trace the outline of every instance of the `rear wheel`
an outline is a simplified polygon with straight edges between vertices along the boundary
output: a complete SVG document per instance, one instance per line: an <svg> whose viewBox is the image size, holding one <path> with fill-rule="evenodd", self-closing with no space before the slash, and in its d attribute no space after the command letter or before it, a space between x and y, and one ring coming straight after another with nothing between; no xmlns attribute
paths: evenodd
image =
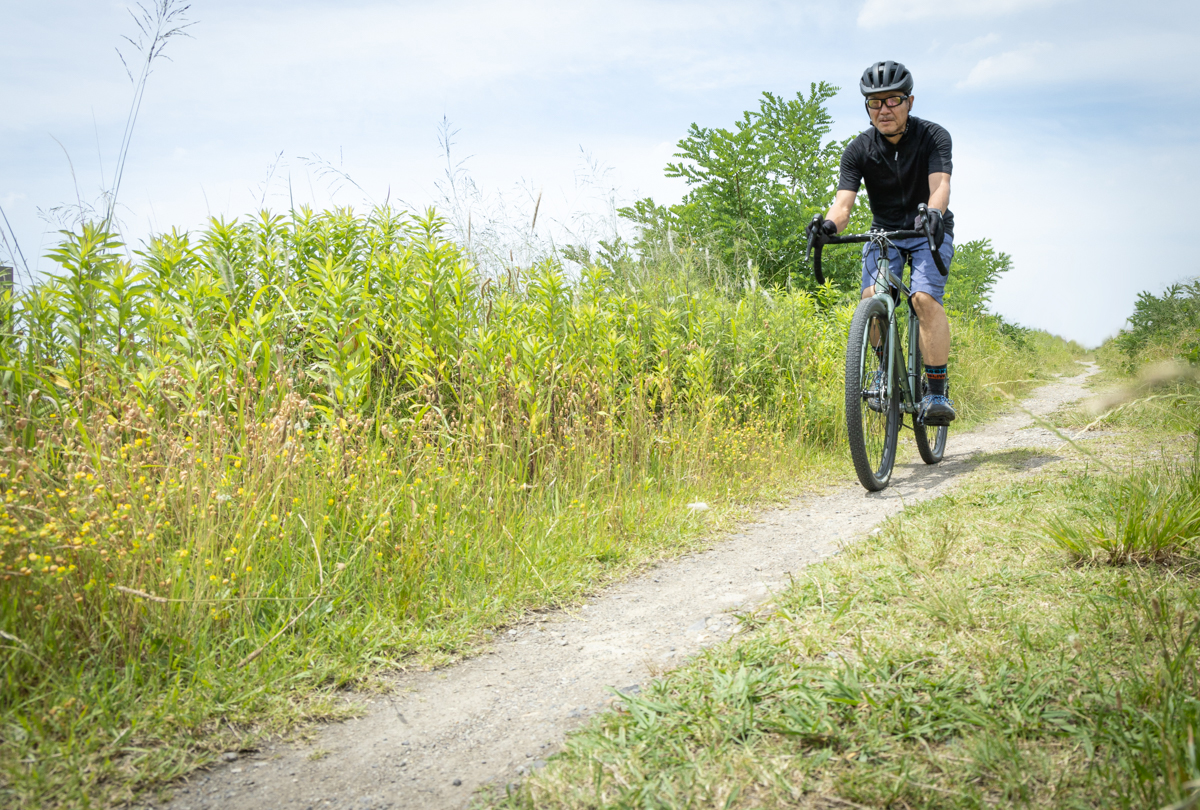
<svg viewBox="0 0 1200 810"><path fill-rule="evenodd" d="M846 355L845 398L848 440L855 469L861 483L868 491L880 491L888 485L895 459L900 422L899 401L894 383L887 379L887 359L891 353L887 307L880 299L870 298L860 302L851 322Z"/></svg>
<svg viewBox="0 0 1200 810"><path fill-rule="evenodd" d="M948 433L948 426L931 426L927 427L919 422L917 414L913 414L913 430L919 454L924 462L931 465L938 463L943 459ZM915 397L918 403L926 394L928 390L928 385L920 352L919 347L916 352L915 364L920 373L917 391Z"/></svg>

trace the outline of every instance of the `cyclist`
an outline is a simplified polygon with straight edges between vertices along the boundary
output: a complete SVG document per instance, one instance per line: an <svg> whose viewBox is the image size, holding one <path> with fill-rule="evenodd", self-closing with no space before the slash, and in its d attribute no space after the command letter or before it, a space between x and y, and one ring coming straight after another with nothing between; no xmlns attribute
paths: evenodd
<svg viewBox="0 0 1200 810"><path fill-rule="evenodd" d="M902 63L882 60L866 69L859 84L872 126L851 142L843 153L835 201L819 226L826 235L834 235L846 228L861 183L865 181L875 229L890 230L922 229L917 210L919 203L927 203L933 239L947 269L953 256L953 215L948 209L952 164L950 135L942 126L911 116L913 77ZM936 268L926 238L896 240L896 246L912 257L912 304L920 321L920 348L930 389L919 404L918 417L925 425L948 425L957 416L947 393L947 364L950 345L950 331L942 300L946 280ZM862 299L875 295L873 277L878 264L878 246L867 244L863 252ZM900 276L904 262L903 255L889 256L893 273Z"/></svg>

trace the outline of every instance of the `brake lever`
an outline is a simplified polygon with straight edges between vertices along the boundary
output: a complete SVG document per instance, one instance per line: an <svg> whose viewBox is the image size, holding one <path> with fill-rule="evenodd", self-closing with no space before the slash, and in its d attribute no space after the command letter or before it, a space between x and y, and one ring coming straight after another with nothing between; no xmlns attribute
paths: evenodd
<svg viewBox="0 0 1200 810"><path fill-rule="evenodd" d="M922 220L922 228L926 236L935 265L943 277L948 275L948 270L934 241L929 220L927 204L921 202L918 206L918 212Z"/></svg>

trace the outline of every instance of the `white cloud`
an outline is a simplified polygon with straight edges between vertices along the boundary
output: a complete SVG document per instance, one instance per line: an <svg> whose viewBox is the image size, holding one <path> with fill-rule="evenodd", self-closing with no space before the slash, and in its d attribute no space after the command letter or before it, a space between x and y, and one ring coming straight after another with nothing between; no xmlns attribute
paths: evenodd
<svg viewBox="0 0 1200 810"><path fill-rule="evenodd" d="M1034 42L1017 49L982 59L973 67L964 80L958 83L959 88L977 87L992 84L1005 84L1037 78L1040 71L1045 69L1044 63L1039 64L1041 57L1052 52L1053 48L1048 42Z"/></svg>
<svg viewBox="0 0 1200 810"><path fill-rule="evenodd" d="M995 17L1026 10L1051 7L1060 0L959 0L908 0L900 2L893 0L867 0L858 16L857 24L868 29L900 23L911 22L932 18L937 19L989 16Z"/></svg>
<svg viewBox="0 0 1200 810"><path fill-rule="evenodd" d="M1182 91L1195 91L1191 77L1194 55L1200 48L1200 35L1178 32L1169 34L1109 36L1080 42L1052 43L1037 41L979 60L957 86L961 89L991 86L1051 85L1075 82L1122 84L1133 82L1152 92L1170 91L1172 84L1179 84Z"/></svg>
<svg viewBox="0 0 1200 810"><path fill-rule="evenodd" d="M977 52L1001 41L1002 38L998 32L990 32L990 33L977 37L966 42L951 45L947 50L952 53L959 54L968 54Z"/></svg>

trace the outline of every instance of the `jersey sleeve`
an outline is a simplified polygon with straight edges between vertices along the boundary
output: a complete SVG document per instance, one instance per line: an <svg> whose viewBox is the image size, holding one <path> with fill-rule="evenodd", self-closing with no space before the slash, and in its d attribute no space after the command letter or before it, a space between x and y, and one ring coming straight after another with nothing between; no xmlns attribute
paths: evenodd
<svg viewBox="0 0 1200 810"><path fill-rule="evenodd" d="M837 190L849 190L857 193L860 189L863 175L862 158L863 151L860 142L861 138L856 138L844 150L841 160Z"/></svg>
<svg viewBox="0 0 1200 810"><path fill-rule="evenodd" d="M952 144L951 137L947 130L940 126L934 125L930 130L933 147L929 155L929 174L943 172L952 175Z"/></svg>

